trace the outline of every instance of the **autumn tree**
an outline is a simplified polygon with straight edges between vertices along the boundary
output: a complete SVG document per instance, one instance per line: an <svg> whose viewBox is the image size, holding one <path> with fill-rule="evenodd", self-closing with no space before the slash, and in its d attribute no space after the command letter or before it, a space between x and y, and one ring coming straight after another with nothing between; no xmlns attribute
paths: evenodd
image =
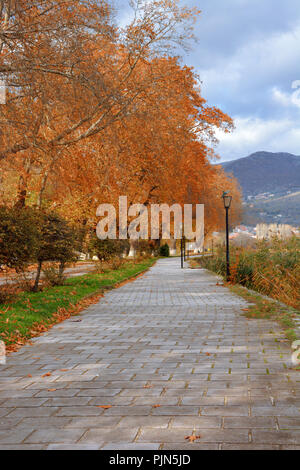
<svg viewBox="0 0 300 470"><path fill-rule="evenodd" d="M0 32L2 47L0 70L8 85L7 104L1 108L1 120L3 127L0 159L29 150L38 162L43 157L51 161L61 149L104 131L112 123L128 115L137 98L149 83L141 74L138 81L135 71L137 65L152 56L170 48L172 44L183 42L186 37L192 35L189 26L196 13L193 9L179 8L177 0L133 1L134 19L127 28L120 30L112 25L111 10L107 2L95 0L53 0L47 3L34 0L2 0L2 28ZM32 166L32 159L27 163Z"/></svg>
<svg viewBox="0 0 300 470"><path fill-rule="evenodd" d="M178 58L172 56L174 46L185 46L193 37L192 26L197 14L196 10L180 7L177 0L132 0L133 18L127 28L118 28L114 21L114 13L109 2L96 0L52 0L48 2L38 0L0 1L0 14L2 18L0 29L1 48L0 69L8 85L7 104L0 107L0 131L2 182L2 201L13 200L19 209L27 204L54 209L67 218L82 225L83 233L95 225L95 209L102 202L117 203L119 195L127 195L130 203L204 203L206 208L205 225L208 234L222 225L221 191L230 189L236 195L232 215L234 220L238 220L239 192L235 181L227 177L222 170L210 161L216 157L214 150L216 128L229 133L233 127L233 121L219 109L209 106L202 96L199 78L192 69L181 65Z"/></svg>

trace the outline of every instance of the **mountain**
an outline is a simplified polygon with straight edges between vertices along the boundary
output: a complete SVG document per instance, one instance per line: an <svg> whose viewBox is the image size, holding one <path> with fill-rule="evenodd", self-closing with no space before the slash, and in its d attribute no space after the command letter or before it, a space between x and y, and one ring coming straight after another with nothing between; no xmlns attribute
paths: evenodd
<svg viewBox="0 0 300 470"><path fill-rule="evenodd" d="M238 180L243 190L244 197L253 196L264 193L270 193L283 194L289 191L295 191L300 190L300 156L296 156L288 153L274 153L261 151L254 153L244 158L223 163L222 165L227 173L232 173Z"/></svg>
<svg viewBox="0 0 300 470"><path fill-rule="evenodd" d="M261 151L252 154L246 157L223 163L222 166L227 173L234 175L239 182L243 192L244 200L244 223L253 224L259 222L276 223L287 223L293 225L300 225L300 156L287 153L274 153Z"/></svg>

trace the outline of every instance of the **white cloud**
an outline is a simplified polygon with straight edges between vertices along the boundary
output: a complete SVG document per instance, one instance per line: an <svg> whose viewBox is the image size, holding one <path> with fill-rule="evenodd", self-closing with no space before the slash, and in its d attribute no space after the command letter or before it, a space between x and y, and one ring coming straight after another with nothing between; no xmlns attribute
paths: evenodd
<svg viewBox="0 0 300 470"><path fill-rule="evenodd" d="M300 123L288 118L280 120L264 120L260 118L245 117L236 117L235 122L236 130L231 134L225 134L217 131L217 136L220 143L217 150L223 161L232 160L246 156L257 151L287 152L300 155Z"/></svg>
<svg viewBox="0 0 300 470"><path fill-rule="evenodd" d="M272 96L274 101L286 107L296 106L296 107L300 108L300 81L298 80L297 80L293 82L292 87L294 91L290 93L286 93L282 91L277 87L273 87L272 92Z"/></svg>
<svg viewBox="0 0 300 470"><path fill-rule="evenodd" d="M253 111L254 105L259 109L264 105L261 115L268 114L268 104L269 112L273 112L272 106L277 105L283 106L300 105L300 89L291 92L291 98L281 90L292 86L293 81L300 79L298 64L300 60L300 21L291 30L272 34L263 40L259 38L240 45L232 55L228 57L224 56L212 62L212 67L199 71L203 84L203 95L208 98L209 103L221 104L225 101L227 103L226 110L230 112L229 105L235 109L234 113L243 114L241 108L245 109L245 115L249 114L249 107ZM267 103L270 98L270 90L273 103Z"/></svg>

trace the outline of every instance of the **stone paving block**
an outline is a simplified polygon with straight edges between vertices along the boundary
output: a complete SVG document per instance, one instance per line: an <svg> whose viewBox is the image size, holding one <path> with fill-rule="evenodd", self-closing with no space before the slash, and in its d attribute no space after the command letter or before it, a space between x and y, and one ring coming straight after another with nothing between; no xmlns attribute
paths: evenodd
<svg viewBox="0 0 300 470"><path fill-rule="evenodd" d="M248 430L240 429L220 429L222 430L216 429L207 429L201 428L199 429L195 428L195 434L201 436L201 442L205 442L232 443L245 443L249 442L249 437Z"/></svg>
<svg viewBox="0 0 300 470"><path fill-rule="evenodd" d="M44 429L35 431L23 442L28 443L56 443L71 444L79 440L86 430L85 428L79 429L71 429L49 428ZM24 430L20 430L21 433Z"/></svg>
<svg viewBox="0 0 300 470"><path fill-rule="evenodd" d="M2 406L6 408L10 408L29 407L39 407L47 401L47 399L45 398L9 398L4 401L5 402L0 403L0 407Z"/></svg>
<svg viewBox="0 0 300 470"><path fill-rule="evenodd" d="M100 450L101 448L104 444L104 442L99 442L96 444L67 444L49 444L46 448L46 450L51 450L60 451L64 450L65 451L75 451L73 450L80 451L87 451Z"/></svg>
<svg viewBox="0 0 300 470"><path fill-rule="evenodd" d="M166 416L125 416L121 418L118 427L136 427L153 428L166 429L168 426L170 421L170 417Z"/></svg>
<svg viewBox="0 0 300 470"><path fill-rule="evenodd" d="M300 445L281 445L279 446L280 450L300 450Z"/></svg>
<svg viewBox="0 0 300 470"><path fill-rule="evenodd" d="M9 415L10 418L19 417L46 417L54 415L59 409L58 407L34 407L36 408L26 407L25 408L19 407L21 408L17 408L11 409L11 413Z"/></svg>
<svg viewBox="0 0 300 470"><path fill-rule="evenodd" d="M127 397L115 396L113 397L109 396L105 397L102 396L98 397L94 397L90 399L89 404L90 405L100 406L101 405L112 405L125 406L133 404L137 404L135 401L135 397ZM146 403L141 403L144 404Z"/></svg>
<svg viewBox="0 0 300 470"><path fill-rule="evenodd" d="M0 418L1 418L8 415L10 412L11 414L12 409L10 408L0 408Z"/></svg>
<svg viewBox="0 0 300 470"><path fill-rule="evenodd" d="M232 406L217 406L219 407L211 406L206 406L202 407L201 405L201 416L231 416L244 417L249 415L249 411L248 407Z"/></svg>
<svg viewBox="0 0 300 470"><path fill-rule="evenodd" d="M5 404L5 399L12 398L19 398L23 399L24 398L29 398L34 396L36 392L33 390L7 390L5 391L0 391L0 400L4 400L3 401ZM0 387L1 389L1 384Z"/></svg>
<svg viewBox="0 0 300 470"><path fill-rule="evenodd" d="M2 443L3 444L21 444L25 439L27 437L32 433L32 430L28 429L17 429L11 430L7 429L9 430L0 430L0 447Z"/></svg>
<svg viewBox="0 0 300 470"><path fill-rule="evenodd" d="M55 406L56 407L61 407L66 406L64 407L79 406L77 407L83 406L88 404L90 400L90 397L69 397L63 398L51 398L47 399L47 401L43 403L43 406L46 407L50 406L51 407Z"/></svg>
<svg viewBox="0 0 300 470"><path fill-rule="evenodd" d="M300 440L300 431L294 430L285 431L281 430L277 431L253 430L252 435L253 443L276 444L290 444L295 445L299 444Z"/></svg>
<svg viewBox="0 0 300 470"><path fill-rule="evenodd" d="M276 429L276 423L274 418L268 417L244 417L238 416L240 417L224 417L224 428L226 429L239 428L243 428L248 429L255 428Z"/></svg>
<svg viewBox="0 0 300 470"><path fill-rule="evenodd" d="M182 442L174 443L164 443L162 447L162 450L184 450L191 451L189 450L196 451L218 450L219 450L219 444L203 444L199 442L201 441L196 441L192 443L184 442L183 444Z"/></svg>
<svg viewBox="0 0 300 470"><path fill-rule="evenodd" d="M214 406L220 405L220 406L224 405L224 398L222 397L199 397L195 396L191 397L187 397L183 396L182 400L182 404L185 405L212 405L216 405Z"/></svg>
<svg viewBox="0 0 300 470"><path fill-rule="evenodd" d="M115 443L110 443L103 446L101 450L116 450L125 451L130 450L134 451L143 450L158 450L159 448L159 444L155 443L146 443L148 444L140 443L128 443L124 444L123 442L117 442Z"/></svg>
<svg viewBox="0 0 300 470"><path fill-rule="evenodd" d="M193 434L193 429L190 425L189 427L177 429L158 429L142 428L140 434L138 435L137 442L141 443L142 442L169 443L176 442L185 441L185 436Z"/></svg>
<svg viewBox="0 0 300 470"><path fill-rule="evenodd" d="M131 397L134 401L134 405L153 405L157 404L164 405L178 405L179 399L178 397L160 396L158 397Z"/></svg>
<svg viewBox="0 0 300 470"><path fill-rule="evenodd" d="M155 397L159 397L161 394L163 390L162 386L161 388L155 389L157 388L151 388L145 389L147 388L133 389L126 389L121 391L120 396L139 397L150 397L148 396Z"/></svg>
<svg viewBox="0 0 300 470"><path fill-rule="evenodd" d="M145 406L141 405L132 405L130 406L113 406L105 411L105 415L110 416L146 416L150 415L152 408L150 405Z"/></svg>
<svg viewBox="0 0 300 470"><path fill-rule="evenodd" d="M0 444L0 450L12 451L21 450L26 450L30 451L37 450L43 450L45 449L45 445L41 444L42 445L28 444L10 444L4 445L6 444Z"/></svg>
<svg viewBox="0 0 300 470"><path fill-rule="evenodd" d="M28 417L22 418L20 422L20 418L14 418L19 421L18 422L16 426L18 427L16 428L30 428L33 430L37 430L42 428L46 429L49 426L56 428L62 428L66 426L70 421L70 418L66 417L62 417L53 416L49 417L34 417L36 418Z"/></svg>
<svg viewBox="0 0 300 470"><path fill-rule="evenodd" d="M67 407L55 408L57 410L55 414L55 416L63 416L78 417L97 416L101 415L105 412L102 408L95 406L76 406L78 407L70 406L65 406ZM45 406L44 409L48 409ZM51 409L51 407L48 408L49 409Z"/></svg>
<svg viewBox="0 0 300 470"><path fill-rule="evenodd" d="M225 451L228 450L232 451L233 450L246 450L251 451L255 450L259 451L268 450L281 450L280 445L268 444L257 444L251 443L237 444L233 444L223 443L220 449Z"/></svg>
<svg viewBox="0 0 300 470"><path fill-rule="evenodd" d="M112 430L106 427L102 428L94 428L87 431L85 433L81 438L79 442L84 444L85 443L98 443L99 441L112 442L127 442L125 443L132 442L135 438L138 431L138 427L134 428L132 427L128 428L122 427L118 428L118 431Z"/></svg>
<svg viewBox="0 0 300 470"><path fill-rule="evenodd" d="M253 416L275 416L296 417L300 417L300 409L296 407L291 406L283 407L276 406L262 407L257 407L253 406L251 409L251 412Z"/></svg>
<svg viewBox="0 0 300 470"><path fill-rule="evenodd" d="M16 427L21 420L21 418L11 418L7 417L5 418L0 418L0 431L3 430L10 430Z"/></svg>
<svg viewBox="0 0 300 470"><path fill-rule="evenodd" d="M189 415L194 416L198 416L199 414L199 407L197 406L167 406L162 405L161 407L157 408L153 408L152 415L166 415L173 416L182 415L186 416Z"/></svg>
<svg viewBox="0 0 300 470"><path fill-rule="evenodd" d="M281 430L288 429L299 429L300 431L300 416L298 417L293 418L292 416L291 418L280 416L276 419L278 419L279 427Z"/></svg>
<svg viewBox="0 0 300 470"><path fill-rule="evenodd" d="M176 416L171 422L171 428L186 427L190 425L194 428L196 428L196 427L200 429L202 428L206 429L213 428L221 428L222 422L222 418L220 417L213 417L215 416L209 417L199 416L195 417L185 416Z"/></svg>
<svg viewBox="0 0 300 470"><path fill-rule="evenodd" d="M81 382L73 382L69 383L66 385L66 389L80 389L80 391L84 391L90 389L102 389L107 386L107 381L85 381ZM61 385L64 386L64 384ZM111 387L114 388L116 387Z"/></svg>
<svg viewBox="0 0 300 470"><path fill-rule="evenodd" d="M49 389L45 389L35 394L35 397L40 398L62 398L69 397L67 398L73 397L78 394L78 392L81 390L77 389L62 389L50 388L50 391Z"/></svg>
<svg viewBox="0 0 300 470"><path fill-rule="evenodd" d="M70 418L65 426L66 429L71 428L104 428L102 427L114 428L120 422L121 418L120 416L106 416L100 415L102 416L79 417Z"/></svg>

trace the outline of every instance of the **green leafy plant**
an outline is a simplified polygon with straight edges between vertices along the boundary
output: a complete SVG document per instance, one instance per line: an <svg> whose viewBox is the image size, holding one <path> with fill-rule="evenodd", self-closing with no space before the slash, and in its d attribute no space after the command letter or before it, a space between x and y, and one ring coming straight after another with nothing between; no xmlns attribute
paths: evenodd
<svg viewBox="0 0 300 470"><path fill-rule="evenodd" d="M30 208L25 208L21 209L2 206L0 209L0 265L12 268L19 272L25 269L30 262L35 262L39 244L39 234L37 228L37 212Z"/></svg>
<svg viewBox="0 0 300 470"><path fill-rule="evenodd" d="M161 246L159 252L160 256L167 257L171 256L170 255L169 245L166 242L165 244Z"/></svg>
<svg viewBox="0 0 300 470"><path fill-rule="evenodd" d="M128 240L112 240L110 239L102 240L93 235L90 240L89 246L89 250L92 255L97 256L100 261L108 261L116 257L120 257L124 254L127 254L129 250L129 244Z"/></svg>
<svg viewBox="0 0 300 470"><path fill-rule="evenodd" d="M43 262L48 261L57 261L60 263L59 267L57 280L62 277L66 263L77 259L76 251L77 234L75 229L68 224L68 222L58 215L54 213L40 213L38 221L38 226L39 240L37 254L38 267L33 290L37 292Z"/></svg>
<svg viewBox="0 0 300 470"><path fill-rule="evenodd" d="M294 237L287 240L280 240L275 238L270 241L259 241L255 248L243 248L231 246L230 249L231 269L230 282L233 284L240 284L281 301L286 304L300 310L300 238ZM225 253L224 247L219 247L213 257L203 257L197 261L198 265L215 272L220 275L225 276L226 272Z"/></svg>

